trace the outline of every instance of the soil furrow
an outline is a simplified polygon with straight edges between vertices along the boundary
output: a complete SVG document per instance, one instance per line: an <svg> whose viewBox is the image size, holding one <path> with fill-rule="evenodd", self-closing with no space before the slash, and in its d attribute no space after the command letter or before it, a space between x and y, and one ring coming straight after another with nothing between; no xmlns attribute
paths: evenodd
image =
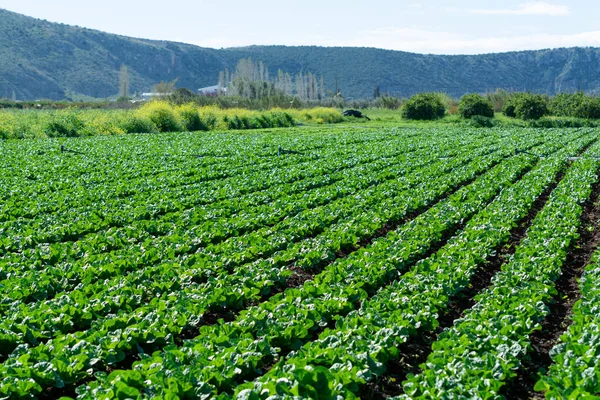
<svg viewBox="0 0 600 400"><path fill-rule="evenodd" d="M597 224L600 220L600 180L593 187L591 196L584 206L582 217L582 223L579 230L579 237L572 245L562 269L562 273L555 285L557 292L549 306L549 313L543 321L541 330L537 331L530 336L531 348L517 373L516 377L509 381L503 389L503 394L510 399L543 399L544 395L533 390L536 382L552 363L549 352L558 342L561 335L568 328L573 306L580 297L578 281L582 274L585 266L600 243L600 231Z"/></svg>
<svg viewBox="0 0 600 400"><path fill-rule="evenodd" d="M538 213L544 206L548 200L550 195L564 176L564 172L560 172L555 179L534 202L528 213L511 232L509 241L496 250L495 255L487 260L484 264L479 267L472 278L468 288L450 299L447 310L438 317L439 325L435 331L421 331L418 336L413 337L399 348L400 359L394 360L388 364L386 373L377 380L369 383L362 389L361 398L370 399L387 398L403 394L402 382L406 379L408 374L416 374L420 372L420 365L425 362L432 350L432 344L443 330L452 326L455 320L463 316L464 312L471 308L475 303L475 296L491 285L492 278L499 272L502 265L509 259L525 236L527 231Z"/></svg>

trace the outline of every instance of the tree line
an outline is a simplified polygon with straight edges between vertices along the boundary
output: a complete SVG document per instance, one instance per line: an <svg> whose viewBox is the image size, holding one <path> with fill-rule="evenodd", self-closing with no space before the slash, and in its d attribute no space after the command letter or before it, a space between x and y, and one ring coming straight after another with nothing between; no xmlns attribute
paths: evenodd
<svg viewBox="0 0 600 400"><path fill-rule="evenodd" d="M278 69L277 74L272 78L268 68L262 61L256 62L249 58L239 60L234 71L225 70L220 72L218 76L218 89L220 94L230 96L236 96L251 99L257 99L268 97L286 96L292 98L296 98L302 101L319 101L325 99L325 84L323 76L317 77L317 75L310 72L301 72L292 77L289 73Z"/></svg>

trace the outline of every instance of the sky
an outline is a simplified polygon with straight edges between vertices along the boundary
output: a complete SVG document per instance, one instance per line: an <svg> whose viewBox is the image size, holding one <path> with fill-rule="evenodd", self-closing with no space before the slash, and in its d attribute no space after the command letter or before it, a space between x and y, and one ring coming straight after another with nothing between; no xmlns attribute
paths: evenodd
<svg viewBox="0 0 600 400"><path fill-rule="evenodd" d="M331 0L305 0L298 2L267 0L244 1L240 0L146 0L142 1L110 0L95 1L75 0L0 0L0 8L47 20L141 38L176 41L215 48L255 45L300 45L372 47L421 53L446 54L473 54L579 46L600 46L600 6L594 0L556 1L470 1L452 2L437 0L427 2L380 0L365 2Z"/></svg>

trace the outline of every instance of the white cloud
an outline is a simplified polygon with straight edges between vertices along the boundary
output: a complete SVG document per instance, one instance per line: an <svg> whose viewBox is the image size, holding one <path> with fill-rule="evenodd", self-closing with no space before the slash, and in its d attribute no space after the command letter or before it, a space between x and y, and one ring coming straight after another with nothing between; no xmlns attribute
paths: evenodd
<svg viewBox="0 0 600 400"><path fill-rule="evenodd" d="M600 30L568 34L545 33L531 27L524 26L519 29L508 30L502 33L480 37L474 35L438 30L427 27L384 27L371 30L363 30L342 38L337 38L330 35L318 34L307 35L300 37L290 35L268 40L257 37L220 36L196 41L195 44L207 47L235 47L255 44L260 45L290 45L347 46L370 47L419 53L446 54L477 54L565 47L600 47Z"/></svg>
<svg viewBox="0 0 600 400"><path fill-rule="evenodd" d="M473 14L496 15L536 15L559 16L565 16L569 14L569 7L565 5L552 4L544 2L530 2L521 4L515 9L477 9L469 10L469 12Z"/></svg>
<svg viewBox="0 0 600 400"><path fill-rule="evenodd" d="M354 38L349 38L342 40L319 38L315 38L309 43L294 43L295 45L310 44L329 46L351 46L372 47L421 53L446 54L478 54L511 51L580 46L600 46L600 30L566 35L535 33L505 36L476 37L456 33L415 28L399 28L387 27L361 33Z"/></svg>

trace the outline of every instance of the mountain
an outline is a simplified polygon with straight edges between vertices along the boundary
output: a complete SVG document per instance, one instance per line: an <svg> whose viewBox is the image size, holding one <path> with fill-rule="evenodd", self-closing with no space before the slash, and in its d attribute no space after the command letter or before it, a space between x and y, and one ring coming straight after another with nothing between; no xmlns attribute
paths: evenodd
<svg viewBox="0 0 600 400"><path fill-rule="evenodd" d="M265 64L273 74L278 68L295 75L301 71L323 76L328 90L338 87L346 98L369 98L378 84L382 93L405 96L424 91L443 91L457 98L465 93L493 91L498 88L551 94L582 89L590 93L600 94L600 48L569 48L476 55L429 55L369 48L300 46L253 46L241 48L213 49L180 43L132 38L33 18L0 9L0 97L23 99L55 99L91 97L100 98L117 95L118 89L118 73L122 64L129 69L131 93L149 91L156 82L178 79L177 86L195 89L216 84L219 71L229 68L233 70L239 59L250 57Z"/></svg>

